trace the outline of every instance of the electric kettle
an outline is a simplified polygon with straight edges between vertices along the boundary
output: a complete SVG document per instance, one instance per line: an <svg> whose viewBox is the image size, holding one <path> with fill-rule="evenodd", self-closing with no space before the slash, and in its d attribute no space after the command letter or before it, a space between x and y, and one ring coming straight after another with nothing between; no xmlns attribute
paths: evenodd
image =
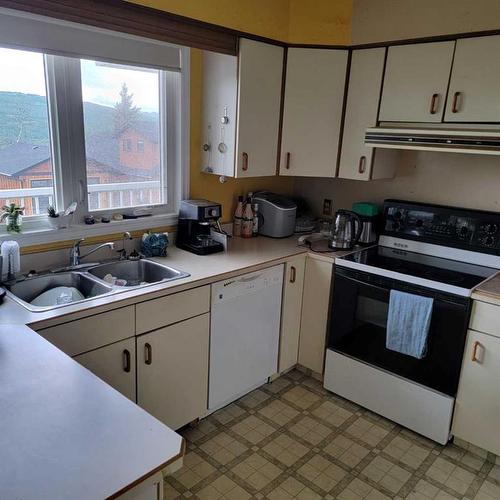
<svg viewBox="0 0 500 500"><path fill-rule="evenodd" d="M328 246L333 249L340 250L344 250L351 249L358 241L362 231L362 223L360 217L354 212L346 210L337 210L332 227L332 235L329 241Z"/></svg>

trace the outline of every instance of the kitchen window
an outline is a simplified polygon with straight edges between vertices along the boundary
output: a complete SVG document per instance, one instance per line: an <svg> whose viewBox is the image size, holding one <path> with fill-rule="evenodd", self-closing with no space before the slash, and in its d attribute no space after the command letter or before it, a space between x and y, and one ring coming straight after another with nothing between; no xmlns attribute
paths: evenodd
<svg viewBox="0 0 500 500"><path fill-rule="evenodd" d="M54 204L61 211L74 201L78 202L76 221L81 222L85 214L110 215L116 212L129 214L139 207L161 216L176 213L178 201L183 195L182 174L186 167L187 129L183 107L187 106L186 73L181 67L181 53L187 58L187 49L156 41L65 22L0 9L0 63L2 70L0 85L0 204L15 202L25 207L25 223L46 215L47 207ZM68 45L60 45L67 37Z"/></svg>

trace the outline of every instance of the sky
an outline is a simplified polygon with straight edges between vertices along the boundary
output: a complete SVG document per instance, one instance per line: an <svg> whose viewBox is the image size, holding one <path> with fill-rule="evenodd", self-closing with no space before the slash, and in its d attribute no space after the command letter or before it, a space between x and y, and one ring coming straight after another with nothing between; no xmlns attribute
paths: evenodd
<svg viewBox="0 0 500 500"><path fill-rule="evenodd" d="M150 70L143 71L137 68L127 69L86 60L82 60L81 64L82 72L82 93L84 101L112 107L119 98L119 92L123 82L127 84L129 92L133 94L133 103L144 111L158 111L158 72ZM43 57L40 53L0 48L0 62L2 69L2 74L0 80L0 91L6 91L27 93L45 96L44 66Z"/></svg>

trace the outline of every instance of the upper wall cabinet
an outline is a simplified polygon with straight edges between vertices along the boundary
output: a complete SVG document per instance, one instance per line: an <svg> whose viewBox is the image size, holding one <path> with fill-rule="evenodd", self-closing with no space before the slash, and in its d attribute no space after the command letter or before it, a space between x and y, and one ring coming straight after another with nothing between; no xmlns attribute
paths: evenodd
<svg viewBox="0 0 500 500"><path fill-rule="evenodd" d="M442 120L454 50L455 41L448 42L424 43L389 47L387 57L385 77L379 116L379 121L412 122L441 122Z"/></svg>
<svg viewBox="0 0 500 500"><path fill-rule="evenodd" d="M390 178L394 176L395 165L393 159L396 152L373 148L364 144L365 132L367 128L376 126L384 68L386 48L381 48L354 50L352 53L341 153L339 167L339 177L348 179L363 180Z"/></svg>
<svg viewBox="0 0 500 500"><path fill-rule="evenodd" d="M297 176L334 177L336 172L342 116L348 51L344 50L290 48L288 52L287 63L280 165L280 175Z"/></svg>
<svg viewBox="0 0 500 500"><path fill-rule="evenodd" d="M202 168L204 172L227 176L242 177L272 176L276 174L284 51L282 47L262 43L246 39L240 39L239 57L235 57L211 52L203 52L203 83Z"/></svg>
<svg viewBox="0 0 500 500"><path fill-rule="evenodd" d="M500 51L500 35L465 39L459 39L456 43L456 48L445 117L445 121L454 122L500 122L500 59L498 55Z"/></svg>

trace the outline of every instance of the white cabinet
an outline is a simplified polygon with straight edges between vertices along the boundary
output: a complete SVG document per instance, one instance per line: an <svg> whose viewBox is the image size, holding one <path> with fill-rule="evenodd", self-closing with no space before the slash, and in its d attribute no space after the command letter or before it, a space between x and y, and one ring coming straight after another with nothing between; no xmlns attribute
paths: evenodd
<svg viewBox="0 0 500 500"><path fill-rule="evenodd" d="M280 163L280 175L292 176L335 177L337 164L343 107L348 50L296 48L288 49Z"/></svg>
<svg viewBox="0 0 500 500"><path fill-rule="evenodd" d="M164 497L163 492L163 476L161 472L158 472L141 483L117 498L120 500L163 500Z"/></svg>
<svg viewBox="0 0 500 500"><path fill-rule="evenodd" d="M393 178L395 169L395 159L398 155L393 151L377 150L364 144L365 132L367 128L376 126L384 68L386 48L381 48L355 50L352 52L343 135L338 177L347 179L364 180L387 178Z"/></svg>
<svg viewBox="0 0 500 500"><path fill-rule="evenodd" d="M298 363L316 373L323 373L326 344L327 329L329 312L330 292L332 280L333 263L316 257L307 256L306 262L302 306Z"/></svg>
<svg viewBox="0 0 500 500"><path fill-rule="evenodd" d="M137 402L144 409L173 429L177 429L204 415L207 409L209 348L209 314L204 314L141 336L137 338Z"/></svg>
<svg viewBox="0 0 500 500"><path fill-rule="evenodd" d="M454 122L500 122L500 59L498 55L500 48L500 36L481 37L457 40L445 117L445 121Z"/></svg>
<svg viewBox="0 0 500 500"><path fill-rule="evenodd" d="M135 338L131 338L73 357L78 362L125 396L135 402L136 398L136 371L135 348Z"/></svg>
<svg viewBox="0 0 500 500"><path fill-rule="evenodd" d="M134 306L129 306L103 313L64 323L51 327L37 330L40 335L70 356L74 356L130 337L135 334L135 315Z"/></svg>
<svg viewBox="0 0 500 500"><path fill-rule="evenodd" d="M442 120L454 50L455 41L444 42L424 43L389 47L387 57L384 83L379 115L379 121L412 122L441 122Z"/></svg>
<svg viewBox="0 0 500 500"><path fill-rule="evenodd" d="M240 38L238 57L210 52L203 52L203 77L202 170L207 173L237 177L276 176L284 51L282 47Z"/></svg>
<svg viewBox="0 0 500 500"><path fill-rule="evenodd" d="M278 371L281 373L295 366L298 361L298 354L302 305L302 299L306 259L305 255L299 255L288 260L285 265L285 277L283 287L282 309L280 339Z"/></svg>
<svg viewBox="0 0 500 500"><path fill-rule="evenodd" d="M496 454L500 454L500 434L498 430L500 410L500 390L499 386L500 374L500 337L469 330L456 404L452 429L454 435L466 441ZM496 306L497 312L497 325L500 321L500 307Z"/></svg>

